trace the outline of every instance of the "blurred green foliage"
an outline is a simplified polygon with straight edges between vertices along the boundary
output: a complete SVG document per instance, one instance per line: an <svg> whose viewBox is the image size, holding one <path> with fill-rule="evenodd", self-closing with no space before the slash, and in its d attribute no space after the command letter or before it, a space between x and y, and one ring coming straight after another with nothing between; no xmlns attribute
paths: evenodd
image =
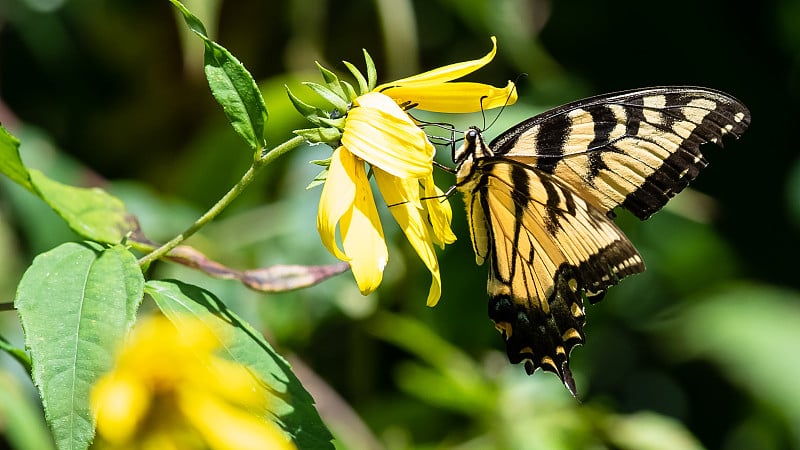
<svg viewBox="0 0 800 450"><path fill-rule="evenodd" d="M361 1L291 0L185 1L209 28L209 34L245 64L259 82L269 113L265 136L270 146L287 140L293 129L307 126L286 97L283 85L303 93L299 80L316 80L314 60L347 74L340 60L361 61L363 47L375 58L381 82L486 53L490 34L499 36L498 58L472 78L498 85L522 75L519 103L505 110L487 136L547 108L591 94L659 84L697 84L730 92L750 107L754 121L750 130L727 150L706 149L712 164L692 187L645 224L622 212L617 220L642 253L649 269L611 289L602 303L588 307L587 344L573 352L573 367L583 402L577 405L552 374L530 376L505 361L502 342L486 317L485 268L475 267L459 197L452 197L457 243L441 254L444 294L437 308L423 306L430 276L394 226L388 226L391 258L382 287L370 297L362 298L348 274L298 292L264 295L163 262L153 268L159 277L175 277L207 288L255 326L289 359L343 448L447 448L800 449L800 360L797 356L800 297L795 254L800 247L800 160L793 137L800 86L798 0L666 3L516 0ZM249 163L249 152L211 96L202 73L202 45L189 35L167 0L0 0L0 121L21 140L23 160L59 181L79 185L103 184L141 219L145 232L154 239L167 239L190 223L234 183ZM327 157L327 149L307 147L276 163L221 217L189 242L213 258L239 269L280 264L321 264L334 261L321 245L314 226L319 190L304 190L319 169L307 161ZM72 232L22 188L0 181L0 260L2 297L10 301L22 272L35 255L69 238ZM0 419L6 444L26 448L17 426L28 423L31 443L43 427L26 419L37 413L30 385L14 360L2 353L2 370L19 377L0 386ZM0 314L0 335L23 347L15 312ZM485 118L452 119L462 129ZM440 187L453 183L451 174L436 174Z"/></svg>

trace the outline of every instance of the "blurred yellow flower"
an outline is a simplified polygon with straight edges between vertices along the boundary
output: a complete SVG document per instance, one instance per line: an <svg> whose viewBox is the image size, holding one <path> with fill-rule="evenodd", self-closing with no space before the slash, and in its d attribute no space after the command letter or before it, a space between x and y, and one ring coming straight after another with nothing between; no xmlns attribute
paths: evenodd
<svg viewBox="0 0 800 450"><path fill-rule="evenodd" d="M102 448L123 449L295 449L294 445L275 423L268 419L268 407L259 393L263 388L245 366L218 357L213 352L223 344L200 322L186 319L180 332L162 315L138 323L127 345L123 348L112 371L99 379L92 390L91 403L97 421L98 446Z"/></svg>
<svg viewBox="0 0 800 450"><path fill-rule="evenodd" d="M369 180L366 162L386 203L414 249L433 275L427 299L428 306L436 305L441 295L440 271L433 245L443 246L456 240L450 228L451 209L441 190L434 183L432 169L435 149L424 132L404 109L414 107L428 111L459 113L491 108L516 101L516 92L511 81L504 89L478 83L452 82L490 63L496 52L496 39L492 37L493 49L481 59L449 65L421 74L378 86L354 99L346 116L340 144L333 154L319 204L317 227L324 245L335 257L349 262L360 291L365 295L376 289L382 280L383 271L388 261L388 252ZM338 225L343 248L338 245L336 238Z"/></svg>

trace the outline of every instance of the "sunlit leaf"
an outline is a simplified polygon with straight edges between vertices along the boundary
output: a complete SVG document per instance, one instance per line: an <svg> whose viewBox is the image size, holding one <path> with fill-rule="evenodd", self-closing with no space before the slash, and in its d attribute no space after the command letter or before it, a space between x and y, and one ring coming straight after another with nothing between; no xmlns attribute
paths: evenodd
<svg viewBox="0 0 800 450"><path fill-rule="evenodd" d="M25 342L33 362L33 380L39 390L48 423L58 448L85 448L91 440L94 432L94 422L89 406L89 392L94 382L113 365L113 353L134 322L136 310L142 299L144 280L135 258L125 247L117 246L105 249L98 244L88 243L67 243L36 257L19 284L15 302L25 334Z"/></svg>
<svg viewBox="0 0 800 450"><path fill-rule="evenodd" d="M83 237L91 240L108 243L120 243L130 231L136 228L136 222L134 217L128 213L123 202L100 188L84 188L67 185L58 182L47 177L37 170L30 169L31 180L41 198L57 213L67 222L71 229Z"/></svg>
<svg viewBox="0 0 800 450"><path fill-rule="evenodd" d="M30 176L20 157L19 150L20 142L0 125L0 171L16 183L30 191L33 192L33 188L30 182Z"/></svg>
<svg viewBox="0 0 800 450"><path fill-rule="evenodd" d="M127 212L124 204L118 199L99 188L83 188L63 184L49 178L36 169L26 169L19 155L19 141L0 126L0 171L14 181L40 197L58 214L66 221L70 228L84 238L107 243L120 243L128 232L134 228L135 218Z"/></svg>
<svg viewBox="0 0 800 450"><path fill-rule="evenodd" d="M254 151L265 147L264 130L267 119L267 111L264 100L252 76L242 63L225 48L208 37L205 29L200 20L196 17L182 4L176 0L170 0L172 4L176 6L193 32L205 42L205 72L212 94L222 107L232 126L239 135L243 137Z"/></svg>
<svg viewBox="0 0 800 450"><path fill-rule="evenodd" d="M280 425L282 429L290 435L300 449L332 449L331 435L321 420L314 406L314 401L291 370L287 362L273 350L261 334L239 318L212 294L198 287L173 280L147 281L146 291L155 301L164 314L172 320L180 330L180 317L193 317L203 322L224 342L229 342L222 356L246 366L262 381L267 388L269 411L266 416Z"/></svg>

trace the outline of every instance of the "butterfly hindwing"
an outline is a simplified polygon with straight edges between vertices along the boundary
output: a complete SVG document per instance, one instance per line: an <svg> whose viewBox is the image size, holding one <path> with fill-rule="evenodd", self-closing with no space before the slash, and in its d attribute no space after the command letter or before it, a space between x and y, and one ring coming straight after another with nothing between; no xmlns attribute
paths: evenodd
<svg viewBox="0 0 800 450"><path fill-rule="evenodd" d="M489 258L489 315L506 340L508 357L512 363L524 362L529 374L539 367L557 374L571 391L575 390L568 364L569 353L574 346L583 342L584 307L583 295L599 294L625 276L645 270L637 251L607 215L585 201L553 176L512 160L501 158L486 158L476 163L474 176L468 184L462 185L478 261Z"/></svg>
<svg viewBox="0 0 800 450"><path fill-rule="evenodd" d="M668 200L688 185L707 164L699 145L708 142L720 144L724 135L738 136L749 126L750 114L746 107L727 94L702 88L686 87L659 87L603 95L571 103L536 116L519 124L496 138L489 146L495 156L504 156L515 159L552 174L577 191L602 210L607 211L621 205L644 220L665 205Z"/></svg>
<svg viewBox="0 0 800 450"><path fill-rule="evenodd" d="M535 116L507 130L487 146L476 127L466 131L463 145L453 154L457 169L457 188L464 194L472 241L478 265L489 259L489 315L504 338L511 363L523 362L529 375L538 368L556 373L575 396L575 386L568 366L571 348L584 342L584 298L599 300L605 290L625 276L643 271L645 266L636 249L610 218L612 209L620 205L645 220L688 184L707 163L699 148L705 142L720 143L724 135L738 136L748 127L751 117L746 107L725 93L694 87L662 87L608 94L574 102Z"/></svg>

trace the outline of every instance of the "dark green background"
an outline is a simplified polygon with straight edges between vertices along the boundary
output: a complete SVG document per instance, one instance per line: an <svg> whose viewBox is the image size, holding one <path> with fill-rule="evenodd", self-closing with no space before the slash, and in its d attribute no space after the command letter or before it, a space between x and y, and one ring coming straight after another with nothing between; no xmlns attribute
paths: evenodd
<svg viewBox="0 0 800 450"><path fill-rule="evenodd" d="M800 167L796 143L800 42L800 2L792 0L758 2L677 0L672 2L475 0L401 1L234 1L185 3L198 14L204 4L217 13L202 16L213 37L239 58L260 82L270 114L268 141L273 146L291 137L290 130L306 126L285 97L283 85L312 100L297 81L320 81L315 59L344 75L343 58L363 68L362 47L376 59L380 82L482 55L490 48L489 35L499 36L497 59L469 79L498 85L519 78L520 103L506 109L485 135L492 137L521 119L564 102L599 93L655 85L700 85L729 92L751 108L752 125L739 142L728 141L725 149L705 148L711 165L691 187L708 197L680 196L679 205L642 224L623 212L618 221L643 254L649 270L611 289L602 303L587 307L587 345L574 351L572 361L584 404L578 407L551 374L522 375L522 367L506 367L502 343L486 317L485 268L475 267L459 198L451 199L458 242L440 254L444 289L440 305L431 310L423 305L430 278L377 199L393 244L384 284L370 299L359 297L348 274L308 290L278 295L255 294L231 282L214 281L170 266L158 266L153 276L179 276L208 288L254 322L284 354L292 354L321 379L309 382L320 402L334 404L331 426L343 447L500 448L646 448L619 442L622 426L612 420L649 411L674 419L707 448L800 448L800 417L786 396L773 395L777 388L798 396L800 302L796 259L800 243ZM165 239L186 226L236 181L251 158L208 91L203 77L200 42L188 35L167 1L0 0L0 122L22 140L23 159L57 178L77 184L102 184L124 199L154 239ZM306 161L327 157L330 149L312 148L296 152L268 173L217 222L191 242L217 260L239 268L279 264L316 264L334 261L321 246L313 222L319 190L303 190L316 172ZM0 196L2 223L3 293L9 300L22 271L36 254L71 236L64 226L27 196L4 183ZM431 360L445 364L453 351L471 360L479 383L442 401L435 398L456 382ZM452 348L395 327L386 312L414 321L449 342ZM411 28L394 12L382 23L379 12L404 5L412 12ZM3 314L3 335L19 336L14 313ZM753 336L768 344L751 348L725 336ZM345 418L348 404L367 424L369 432ZM467 120L437 116L462 126L484 123L479 114ZM453 183L452 175L437 173L441 188ZM665 448L681 448L664 437ZM729 298L732 310L718 309ZM437 159L448 163L446 148ZM438 355L425 360L425 349ZM761 361L778 361L774 369Z"/></svg>

